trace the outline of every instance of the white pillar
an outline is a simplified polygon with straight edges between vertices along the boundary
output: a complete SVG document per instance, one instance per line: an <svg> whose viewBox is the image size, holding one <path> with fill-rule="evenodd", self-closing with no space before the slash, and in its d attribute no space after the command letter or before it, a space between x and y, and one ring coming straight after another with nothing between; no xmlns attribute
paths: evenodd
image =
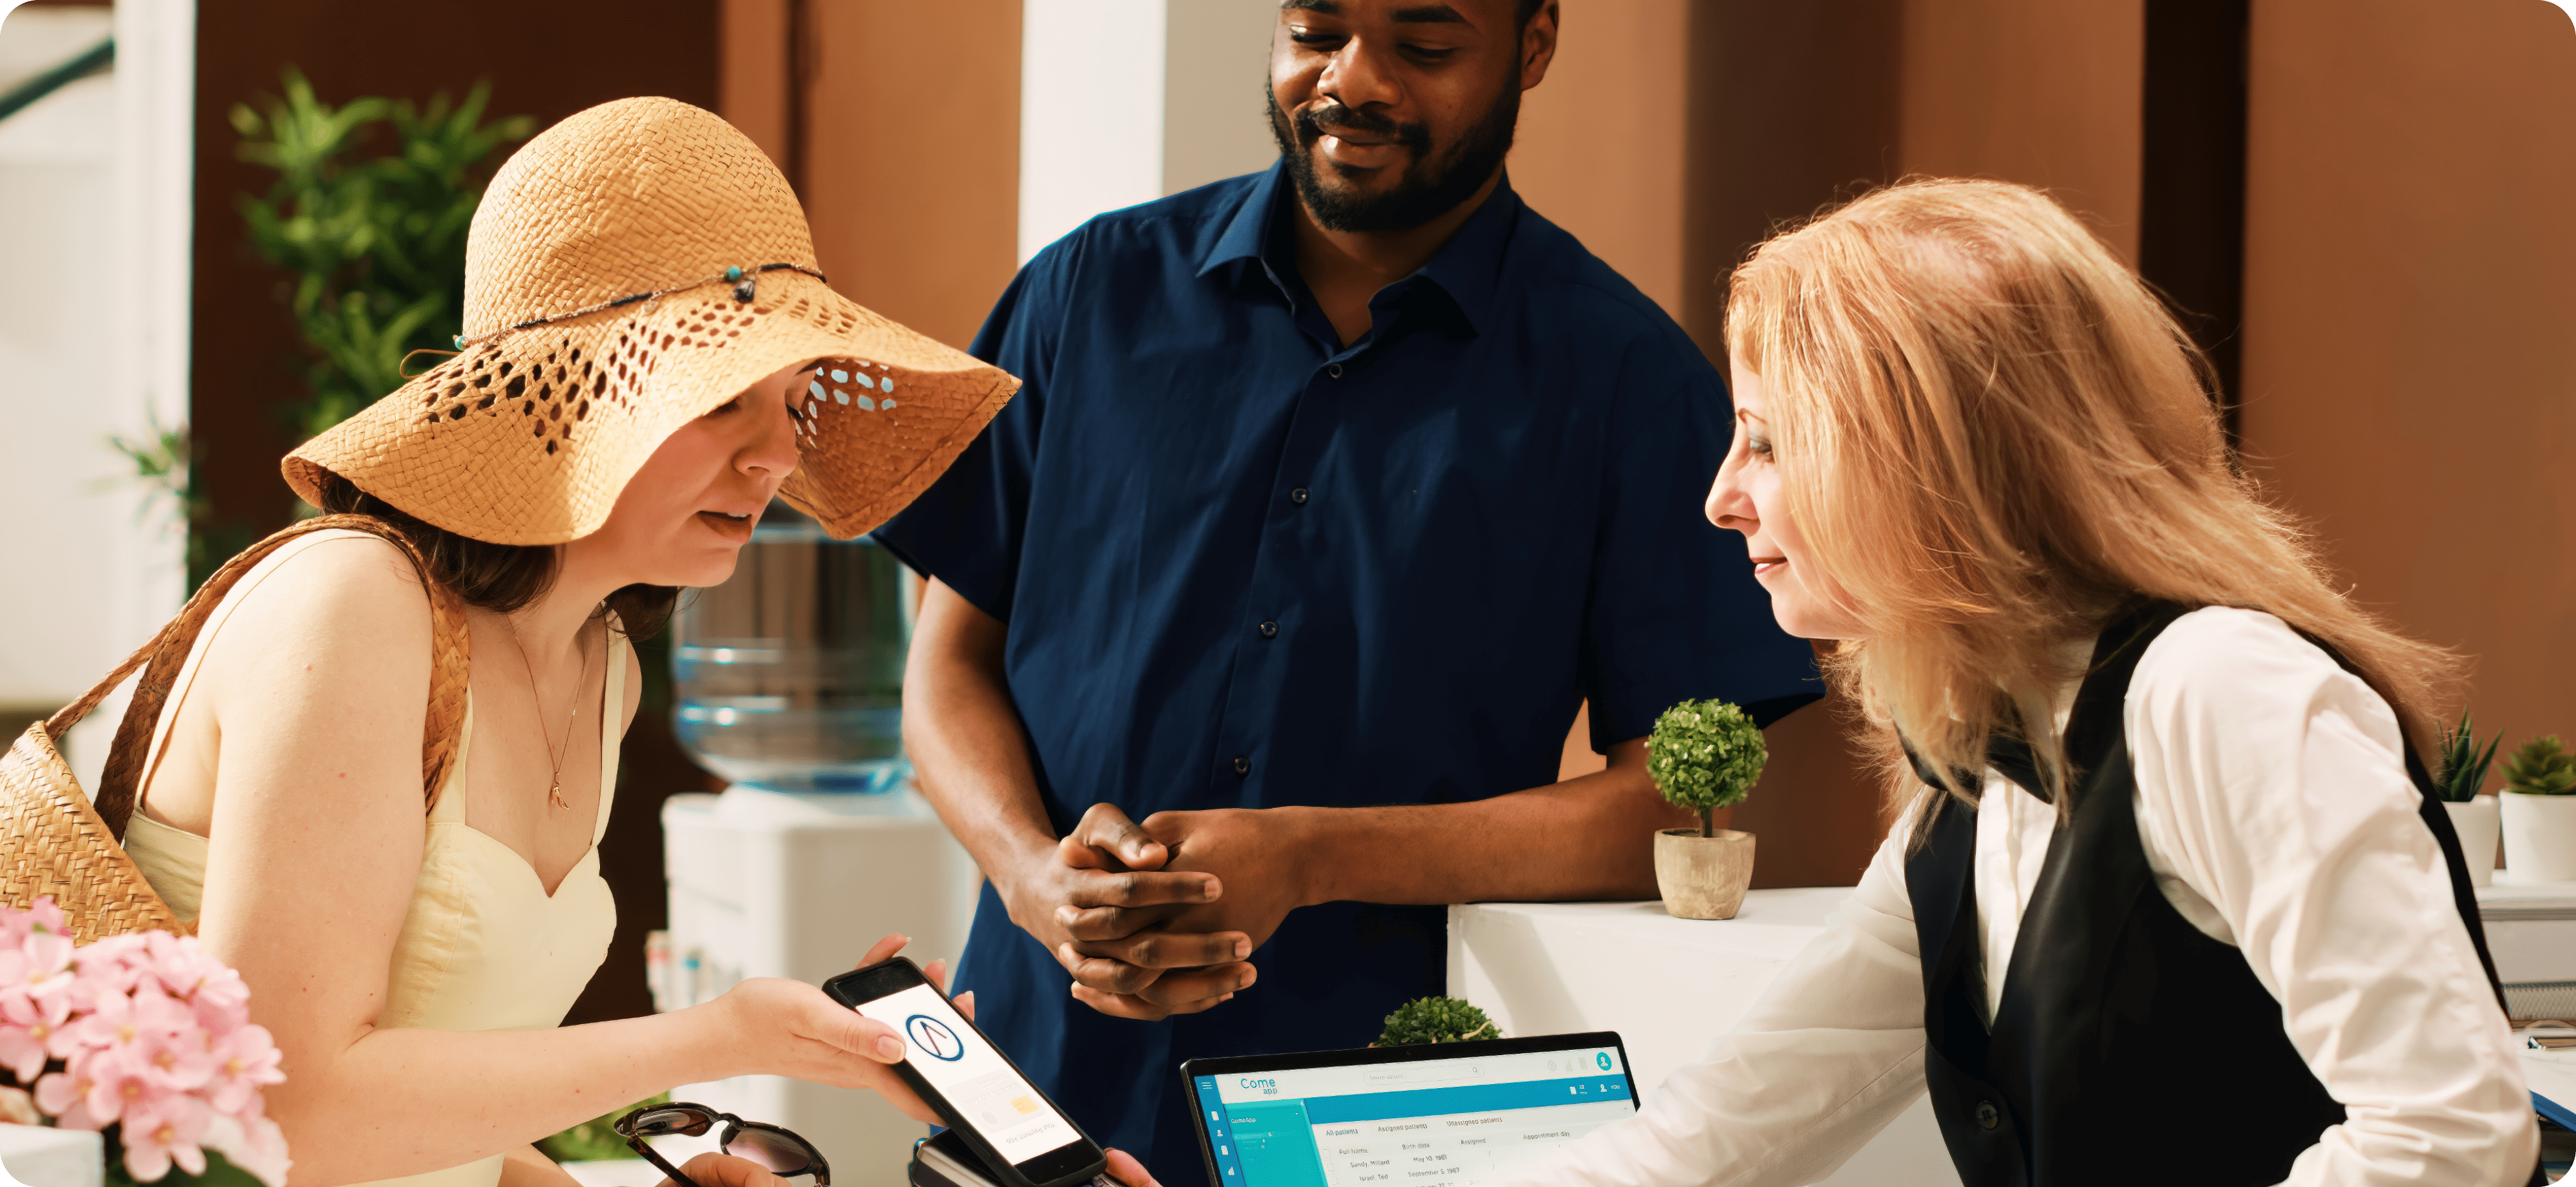
<svg viewBox="0 0 2576 1187"><path fill-rule="evenodd" d="M184 541L176 507L151 498L107 440L112 433L143 440L154 422L173 426L186 421L194 38L194 0L123 0L113 9L26 7L8 13L0 47L0 72L14 81L69 58L114 32L118 60L112 74L72 83L0 124L0 252L29 279L0 297L0 500L25 511L0 525L0 550L15 572L0 589L0 703L58 706L81 692L176 612L182 592ZM104 706L69 742L69 757L85 786L93 788L122 700Z"/></svg>
<svg viewBox="0 0 2576 1187"><path fill-rule="evenodd" d="M1276 0L1024 0L1019 253L1022 262L1092 216L1267 166L1275 156L1261 99L1270 31L1276 21Z"/></svg>

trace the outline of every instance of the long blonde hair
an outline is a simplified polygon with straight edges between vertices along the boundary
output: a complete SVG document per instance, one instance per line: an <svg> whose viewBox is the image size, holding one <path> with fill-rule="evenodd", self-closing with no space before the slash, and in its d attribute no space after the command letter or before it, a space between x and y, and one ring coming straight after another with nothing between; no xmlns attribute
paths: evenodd
<svg viewBox="0 0 2576 1187"><path fill-rule="evenodd" d="M1733 359L1772 392L1768 418L1786 506L1809 540L1808 584L1842 600L1866 631L1827 660L1828 677L1879 727L1893 808L1921 788L1897 747L1898 734L1938 772L1983 770L1986 738L1998 732L2025 737L2053 785L2068 777L2048 708L2055 688L2082 670L2059 657L2139 598L2262 609L2337 649L2392 706L2419 746L2432 737L2430 712L2460 666L2453 653L2401 636L2337 591L2303 531L2228 462L2205 358L2151 290L2093 234L2047 195L2019 184L1919 179L1873 192L1765 243L1732 277L1725 338ZM1955 780L1949 792L1973 803L1976 786Z"/></svg>

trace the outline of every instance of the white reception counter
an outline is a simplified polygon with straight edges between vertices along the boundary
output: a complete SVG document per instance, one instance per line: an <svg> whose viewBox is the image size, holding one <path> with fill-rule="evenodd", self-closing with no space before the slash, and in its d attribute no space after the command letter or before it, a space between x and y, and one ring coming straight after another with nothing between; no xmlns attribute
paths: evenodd
<svg viewBox="0 0 2576 1187"><path fill-rule="evenodd" d="M1621 1033L1643 1100L1650 1102L1665 1077L1734 1025L1795 952L1817 933L1850 888L1752 890L1738 918L1724 921L1681 920L1666 915L1659 902L1489 903L1450 907L1447 991L1487 1010L1504 1032L1515 1036L1610 1029ZM2576 883L2517 884L2501 871L2496 885L2479 890L2485 926L2500 975L2518 1015L2562 1017L2576 1012ZM1919 1101L1824 1183L1948 1185L1958 1182L1928 1106ZM2576 1074L2566 1075L2571 1098L2576 1098Z"/></svg>
<svg viewBox="0 0 2576 1187"><path fill-rule="evenodd" d="M1711 1039L1731 1028L1795 953L1822 930L1829 913L1851 887L1752 890L1735 920L1684 920L1667 916L1659 902L1489 903L1451 906L1449 915L1448 992L1484 1008L1507 1035L1527 1035L1602 1030L1620 1032L1643 1101L1651 1101L1666 1075L1701 1053ZM1945 1187L1959 1182L1927 1103L1918 1102L1823 1183Z"/></svg>

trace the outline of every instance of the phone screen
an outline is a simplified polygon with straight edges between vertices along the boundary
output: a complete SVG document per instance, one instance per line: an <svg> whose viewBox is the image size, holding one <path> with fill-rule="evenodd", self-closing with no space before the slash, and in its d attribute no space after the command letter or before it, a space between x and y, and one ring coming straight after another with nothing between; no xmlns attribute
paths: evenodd
<svg viewBox="0 0 2576 1187"><path fill-rule="evenodd" d="M1087 1139L1022 1077L937 992L927 985L915 985L856 1005L857 1012L897 1028L906 1038L909 1062L1003 1158L1016 1165Z"/></svg>

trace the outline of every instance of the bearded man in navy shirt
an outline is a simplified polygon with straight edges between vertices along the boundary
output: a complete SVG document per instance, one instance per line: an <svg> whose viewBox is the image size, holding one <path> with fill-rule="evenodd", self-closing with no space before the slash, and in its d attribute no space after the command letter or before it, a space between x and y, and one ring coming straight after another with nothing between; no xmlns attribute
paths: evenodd
<svg viewBox="0 0 2576 1187"><path fill-rule="evenodd" d="M1287 0L1274 39L1268 91L1283 161L1273 169L1098 217L1035 256L1002 297L971 350L1023 379L1021 392L944 478L876 537L928 578L906 677L905 739L925 791L989 877L958 974L989 1034L1097 1139L1135 1152L1176 1186L1204 1173L1177 1064L1193 1057L1364 1046L1401 1002L1443 992L1446 902L1653 897L1652 832L1690 821L1661 802L1645 773L1644 737L1659 711L1687 697L1727 698L1766 724L1817 698L1809 647L1778 632L1744 553L1698 511L1732 431L1721 375L1659 307L1515 196L1503 172L1522 92L1542 80L1557 42L1554 0ZM1586 699L1603 772L1556 782L1563 735Z"/></svg>

